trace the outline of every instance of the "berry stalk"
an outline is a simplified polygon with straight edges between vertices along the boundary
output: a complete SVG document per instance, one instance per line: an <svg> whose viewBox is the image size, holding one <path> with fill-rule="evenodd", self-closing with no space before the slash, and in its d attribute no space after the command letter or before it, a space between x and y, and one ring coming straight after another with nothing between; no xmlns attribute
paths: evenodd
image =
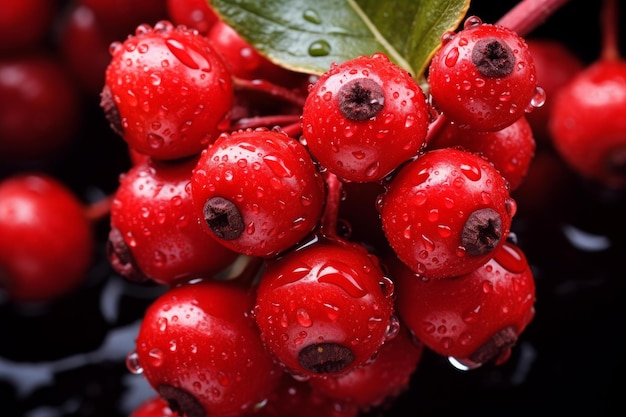
<svg viewBox="0 0 626 417"><path fill-rule="evenodd" d="M496 24L507 27L515 31L522 37L526 36L530 33L537 27L543 23L556 11L570 0L522 0L497 21Z"/></svg>

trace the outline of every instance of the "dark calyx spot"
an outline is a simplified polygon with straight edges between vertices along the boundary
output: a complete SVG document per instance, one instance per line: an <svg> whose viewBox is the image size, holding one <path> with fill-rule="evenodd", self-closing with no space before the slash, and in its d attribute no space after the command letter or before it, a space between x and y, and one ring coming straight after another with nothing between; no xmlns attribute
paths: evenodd
<svg viewBox="0 0 626 417"><path fill-rule="evenodd" d="M302 349L298 356L298 361L302 367L312 372L319 374L331 374L340 372L353 362L355 358L351 350L344 346L334 343L321 343L310 345Z"/></svg>
<svg viewBox="0 0 626 417"><path fill-rule="evenodd" d="M518 336L513 327L506 327L491 337L488 341L472 354L470 360L479 364L484 364L493 361L497 361L502 356L506 356L507 352L517 343Z"/></svg>
<svg viewBox="0 0 626 417"><path fill-rule="evenodd" d="M495 38L486 38L481 40L476 43L472 51L472 61L480 73L486 77L493 78L500 78L508 76L513 70L515 62L515 57L513 52L507 44Z"/></svg>
<svg viewBox="0 0 626 417"><path fill-rule="evenodd" d="M498 245L502 237L502 223L500 215L494 210L490 208L484 208L472 212L468 218L461 232L461 245L465 248L467 253L474 256L483 255L493 251Z"/></svg>
<svg viewBox="0 0 626 417"><path fill-rule="evenodd" d="M111 127L114 132L123 137L124 130L121 121L121 117L118 109L113 99L109 88L106 85L101 92L100 105L104 112L105 117L109 122Z"/></svg>
<svg viewBox="0 0 626 417"><path fill-rule="evenodd" d="M106 253L110 264L117 273L130 281L141 283L146 282L150 279L142 273L137 266L131 251L130 249L124 240L120 231L116 228L111 228L106 245Z"/></svg>
<svg viewBox="0 0 626 417"><path fill-rule="evenodd" d="M169 408L180 416L191 417L206 417L207 413L204 408L192 394L180 388L164 384L158 387L159 394L168 404Z"/></svg>
<svg viewBox="0 0 626 417"><path fill-rule="evenodd" d="M365 121L377 115L382 109L384 105L384 92L382 86L376 82L368 78L358 78L350 81L341 87L338 92L339 109L347 119L355 121Z"/></svg>
<svg viewBox="0 0 626 417"><path fill-rule="evenodd" d="M238 238L244 231L244 222L240 212L234 203L229 200L222 197L213 197L206 202L204 208L204 219L211 230L220 238L226 240L233 240Z"/></svg>

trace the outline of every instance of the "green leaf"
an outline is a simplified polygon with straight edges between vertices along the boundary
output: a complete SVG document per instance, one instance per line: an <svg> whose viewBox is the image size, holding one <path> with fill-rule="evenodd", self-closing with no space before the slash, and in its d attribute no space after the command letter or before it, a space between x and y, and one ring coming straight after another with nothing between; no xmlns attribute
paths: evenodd
<svg viewBox="0 0 626 417"><path fill-rule="evenodd" d="M313 74L320 74L328 70L332 63L340 63L360 55L370 55L376 52L386 53L392 61L404 68L417 78L422 76L430 59L440 45L442 33L456 29L468 10L470 0L401 0L397 1L363 0L207 0L225 22L229 24L246 40L274 63L293 70Z"/></svg>

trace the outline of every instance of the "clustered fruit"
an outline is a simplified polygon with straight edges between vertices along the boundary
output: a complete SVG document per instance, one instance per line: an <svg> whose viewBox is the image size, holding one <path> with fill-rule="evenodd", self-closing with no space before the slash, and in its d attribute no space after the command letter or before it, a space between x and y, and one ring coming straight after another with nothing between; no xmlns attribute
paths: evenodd
<svg viewBox="0 0 626 417"><path fill-rule="evenodd" d="M119 176L119 185L110 200L110 219L106 253L110 265L118 275L135 282L161 285L167 288L147 309L126 366L144 378L155 391L155 397L134 412L133 417L165 416L172 411L188 417L316 415L348 417L385 404L404 391L426 348L465 368L503 364L535 314L535 284L532 270L511 229L518 207L512 192L522 186L536 151L532 112L542 106L546 97L529 43L512 29L470 15L458 31L445 33L431 61L424 85L380 52L335 63L319 76L292 72L266 59L202 2L204 20L194 20L183 9L188 2L171 2L170 19L137 26L132 34L111 43L99 104L113 132L126 142L132 166ZM30 173L0 183L0 234L11 242L0 247L0 265L10 296L25 301L52 299L75 287L92 261L93 233L83 204L53 179ZM621 126L605 123L608 151L589 152L591 110L572 129L570 121L585 103L578 104L577 85L598 83L625 71L615 59L588 69L559 97L550 128L566 159L585 173L612 186L623 186L624 149ZM1 151L15 155L27 152L8 140L0 143ZM618 120L624 102L618 101L606 117ZM18 237L46 223L45 234L29 232L32 242ZM27 247L36 248L37 260L29 263ZM64 235L58 246L49 244L56 235Z"/></svg>

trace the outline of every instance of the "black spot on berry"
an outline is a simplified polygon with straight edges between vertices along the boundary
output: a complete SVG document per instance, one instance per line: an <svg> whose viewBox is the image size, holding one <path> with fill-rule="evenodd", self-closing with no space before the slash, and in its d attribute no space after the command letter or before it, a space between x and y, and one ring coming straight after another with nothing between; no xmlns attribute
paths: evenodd
<svg viewBox="0 0 626 417"><path fill-rule="evenodd" d="M302 367L312 372L319 374L330 374L339 372L346 368L349 364L353 362L355 358L351 350L342 345L334 343L320 343L307 346L300 351L298 357L299 362Z"/></svg>
<svg viewBox="0 0 626 417"><path fill-rule="evenodd" d="M474 256L484 255L494 250L498 245L502 237L502 223L500 215L494 210L490 208L484 208L475 211L470 214L461 232L461 245L465 248L467 253Z"/></svg>
<svg viewBox="0 0 626 417"><path fill-rule="evenodd" d="M338 92L338 105L341 112L347 119L355 121L365 121L377 115L382 109L384 105L384 92L381 85L369 78L358 78L350 81L341 87Z"/></svg>
<svg viewBox="0 0 626 417"><path fill-rule="evenodd" d="M112 227L109 233L106 245L106 254L110 264L117 273L130 281L141 283L149 281L149 278L142 273L136 264L134 258L130 249L124 240L122 235L118 228Z"/></svg>
<svg viewBox="0 0 626 417"><path fill-rule="evenodd" d="M515 62L515 57L513 52L509 46L501 40L494 38L488 38L477 41L472 51L472 61L480 73L486 77L493 78L502 78L508 76L513 70Z"/></svg>
<svg viewBox="0 0 626 417"><path fill-rule="evenodd" d="M470 360L478 364L484 364L493 361L497 361L500 357L505 356L510 349L517 343L518 336L514 328L509 326L496 333L484 344L471 355Z"/></svg>
<svg viewBox="0 0 626 417"><path fill-rule="evenodd" d="M226 240L232 240L236 239L243 233L245 225L240 212L235 204L231 201L222 197L213 197L206 202L204 208L204 218L207 224L213 233L220 238Z"/></svg>
<svg viewBox="0 0 626 417"><path fill-rule="evenodd" d="M180 416L191 417L206 417L207 413L205 409L193 395L181 388L165 384L161 384L158 388L159 395L168 403L169 408Z"/></svg>
<svg viewBox="0 0 626 417"><path fill-rule="evenodd" d="M112 97L110 89L105 85L101 93L100 105L104 112L105 117L109 121L111 129L116 133L122 137L124 133L124 129L121 122L121 117L118 109Z"/></svg>

